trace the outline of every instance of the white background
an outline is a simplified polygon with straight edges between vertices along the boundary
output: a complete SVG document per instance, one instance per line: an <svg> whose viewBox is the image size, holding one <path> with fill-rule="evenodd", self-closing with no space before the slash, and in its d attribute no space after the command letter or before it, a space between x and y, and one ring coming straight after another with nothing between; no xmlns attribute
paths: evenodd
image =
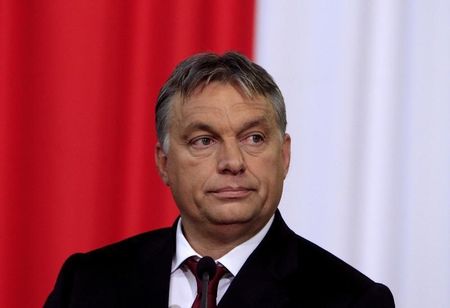
<svg viewBox="0 0 450 308"><path fill-rule="evenodd" d="M337 255L372 278L389 286L393 293L398 307L450 307L450 1L339 1L259 0L257 6L256 60L272 74L285 96L288 114L288 130L292 137L292 162L281 207L283 216L295 231Z"/></svg>

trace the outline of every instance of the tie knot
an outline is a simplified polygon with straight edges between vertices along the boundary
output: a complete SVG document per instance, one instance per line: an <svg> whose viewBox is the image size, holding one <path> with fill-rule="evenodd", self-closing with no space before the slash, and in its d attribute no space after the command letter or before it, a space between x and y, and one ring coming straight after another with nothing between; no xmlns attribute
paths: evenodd
<svg viewBox="0 0 450 308"><path fill-rule="evenodd" d="M225 267L216 263L215 266L216 267L215 274L209 279L208 288L208 307L216 307L216 300L217 294L218 284L220 280L228 270ZM201 277L199 278L197 274L198 261L196 257L190 257L184 261L189 270L193 273L196 279L197 285L197 295L194 303L192 307L200 307L199 302L200 304L200 299L202 295L202 282Z"/></svg>

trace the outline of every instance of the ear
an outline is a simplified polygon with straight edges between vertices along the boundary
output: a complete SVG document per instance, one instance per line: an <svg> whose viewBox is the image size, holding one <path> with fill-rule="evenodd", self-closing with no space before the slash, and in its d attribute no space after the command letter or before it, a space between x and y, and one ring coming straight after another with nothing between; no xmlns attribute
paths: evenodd
<svg viewBox="0 0 450 308"><path fill-rule="evenodd" d="M167 170L167 156L159 142L158 142L155 147L155 160L159 173L160 176L163 182L168 186L170 186L169 184L169 180Z"/></svg>
<svg viewBox="0 0 450 308"><path fill-rule="evenodd" d="M284 176L286 179L286 175L287 176L290 164L291 152L291 139L290 135L286 133L283 138L282 150L282 154L284 169Z"/></svg>

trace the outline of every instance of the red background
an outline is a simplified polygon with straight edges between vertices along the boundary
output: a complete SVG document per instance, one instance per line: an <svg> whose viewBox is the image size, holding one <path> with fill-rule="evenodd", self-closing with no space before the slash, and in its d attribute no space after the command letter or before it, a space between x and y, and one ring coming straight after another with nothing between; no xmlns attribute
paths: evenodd
<svg viewBox="0 0 450 308"><path fill-rule="evenodd" d="M237 50L251 57L253 45L254 3L249 0L190 0L166 1L79 0L75 1L53 0L31 1L0 0L0 307L40 307L51 290L62 262L73 252L89 250L144 231L171 224L177 213L169 192L157 176L153 156L155 140L154 107L158 91L176 64L187 56L200 51L216 51Z"/></svg>

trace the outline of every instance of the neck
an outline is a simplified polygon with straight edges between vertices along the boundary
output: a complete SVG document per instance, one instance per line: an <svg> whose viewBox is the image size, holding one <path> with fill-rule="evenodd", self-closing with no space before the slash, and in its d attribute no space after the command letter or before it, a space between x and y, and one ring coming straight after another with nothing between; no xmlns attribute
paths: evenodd
<svg viewBox="0 0 450 308"><path fill-rule="evenodd" d="M220 258L239 245L251 238L263 228L265 224L260 225L256 228L248 228L247 226L239 225L224 225L214 226L213 228L199 229L187 221L183 220L182 223L183 231L184 235L191 246L196 252L202 256L209 256L216 260Z"/></svg>

